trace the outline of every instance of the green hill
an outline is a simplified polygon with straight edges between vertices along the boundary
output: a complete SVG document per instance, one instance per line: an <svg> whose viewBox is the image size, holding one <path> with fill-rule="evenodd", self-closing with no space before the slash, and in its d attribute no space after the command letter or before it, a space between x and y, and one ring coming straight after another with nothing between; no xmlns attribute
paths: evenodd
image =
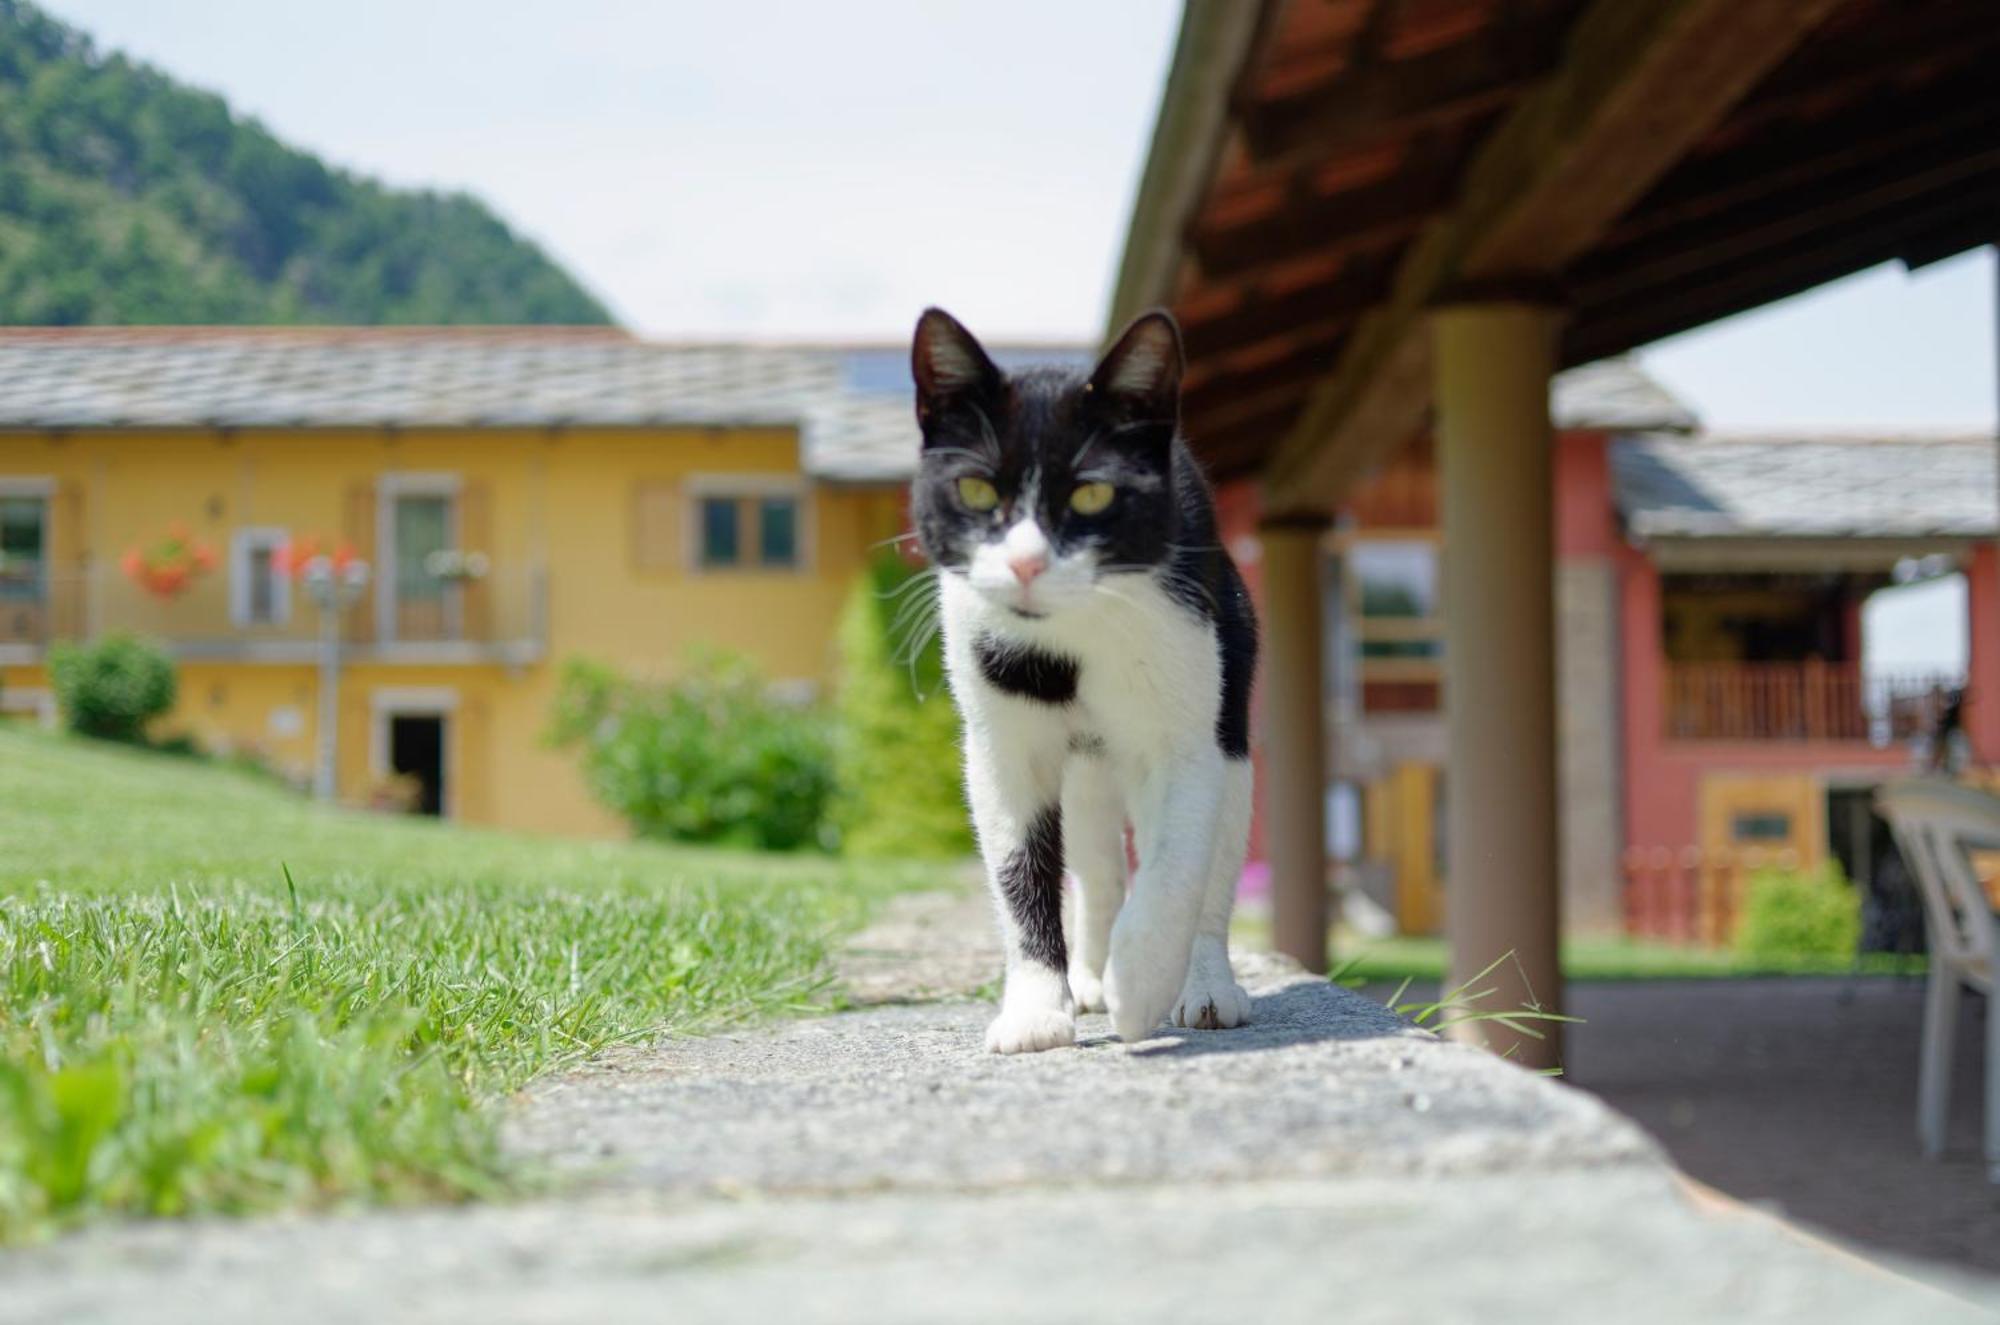
<svg viewBox="0 0 2000 1325"><path fill-rule="evenodd" d="M550 259L468 195L388 189L287 146L213 94L187 87L146 65L96 51L87 37L21 0L0 0L0 324L261 323L605 323L606 310Z"/></svg>

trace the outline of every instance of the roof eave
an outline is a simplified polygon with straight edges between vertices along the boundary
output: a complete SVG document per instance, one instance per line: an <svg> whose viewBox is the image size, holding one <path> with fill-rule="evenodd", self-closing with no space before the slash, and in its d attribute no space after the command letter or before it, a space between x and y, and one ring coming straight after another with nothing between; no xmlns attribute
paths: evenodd
<svg viewBox="0 0 2000 1325"><path fill-rule="evenodd" d="M1269 14L1276 8L1274 0L1187 0L1133 210L1106 324L1106 340L1146 308L1167 302L1172 295L1186 219L1211 174L1228 126L1230 97L1239 72Z"/></svg>

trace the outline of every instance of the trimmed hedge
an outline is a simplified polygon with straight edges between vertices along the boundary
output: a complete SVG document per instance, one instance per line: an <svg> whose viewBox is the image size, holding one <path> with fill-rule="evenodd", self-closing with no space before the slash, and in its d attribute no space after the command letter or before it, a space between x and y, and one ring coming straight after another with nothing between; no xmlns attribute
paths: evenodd
<svg viewBox="0 0 2000 1325"><path fill-rule="evenodd" d="M1854 959L1858 953L1862 927L1860 891L1846 880L1837 863L1829 862L1812 871L1761 871L1751 877L1736 947L1749 957L1780 962L1790 959Z"/></svg>
<svg viewBox="0 0 2000 1325"><path fill-rule="evenodd" d="M172 660L155 646L128 635L109 635L91 645L59 644L49 652L49 669L64 724L77 735L132 744L144 744L150 722L171 710L177 697L177 675Z"/></svg>

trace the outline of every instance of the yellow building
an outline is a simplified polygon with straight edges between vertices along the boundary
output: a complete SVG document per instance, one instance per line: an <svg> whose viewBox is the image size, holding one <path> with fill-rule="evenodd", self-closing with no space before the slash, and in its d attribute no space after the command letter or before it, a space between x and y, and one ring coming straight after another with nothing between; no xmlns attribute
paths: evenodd
<svg viewBox="0 0 2000 1325"><path fill-rule="evenodd" d="M830 679L835 619L869 551L903 529L903 486L917 449L904 348L658 345L601 329L177 329L0 331L0 707L17 715L52 715L45 660L51 642L130 630L163 643L181 663L180 703L161 730L188 733L210 749L251 751L302 782L314 766L321 654L319 612L274 554L291 539L347 541L373 568L363 599L345 613L336 723L340 798L364 804L397 772L417 778L433 811L468 821L558 832L613 832L619 826L588 797L572 756L544 743L560 663L573 656L603 660L634 674L668 676L700 644L748 653L779 684L811 692ZM179 526L216 552L215 567L170 598L148 590L123 562Z"/></svg>

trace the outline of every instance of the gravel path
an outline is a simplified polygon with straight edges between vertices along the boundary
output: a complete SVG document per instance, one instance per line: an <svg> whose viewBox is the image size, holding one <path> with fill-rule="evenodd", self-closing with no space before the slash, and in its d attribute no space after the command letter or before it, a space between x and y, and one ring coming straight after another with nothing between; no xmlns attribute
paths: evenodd
<svg viewBox="0 0 2000 1325"><path fill-rule="evenodd" d="M0 1320L193 1322L656 1321L1217 1320L1382 1322L1415 1319L1843 1321L1986 1319L1964 1302L1837 1254L1742 1208L1696 1200L1640 1130L1587 1095L1413 1030L1365 999L1267 962L1246 967L1256 1022L1241 1032L1170 1034L1134 1047L1115 1042L1101 1017L1085 1018L1077 1051L1001 1059L981 1051L986 1006L951 998L990 980L991 964L971 951L913 970L912 982L946 1002L909 1005L883 970L924 933L972 922L951 898L911 902L855 946L880 976L863 1011L620 1054L526 1092L509 1115L509 1145L565 1178L561 1196L510 1206L273 1221L109 1228L0 1258Z"/></svg>

